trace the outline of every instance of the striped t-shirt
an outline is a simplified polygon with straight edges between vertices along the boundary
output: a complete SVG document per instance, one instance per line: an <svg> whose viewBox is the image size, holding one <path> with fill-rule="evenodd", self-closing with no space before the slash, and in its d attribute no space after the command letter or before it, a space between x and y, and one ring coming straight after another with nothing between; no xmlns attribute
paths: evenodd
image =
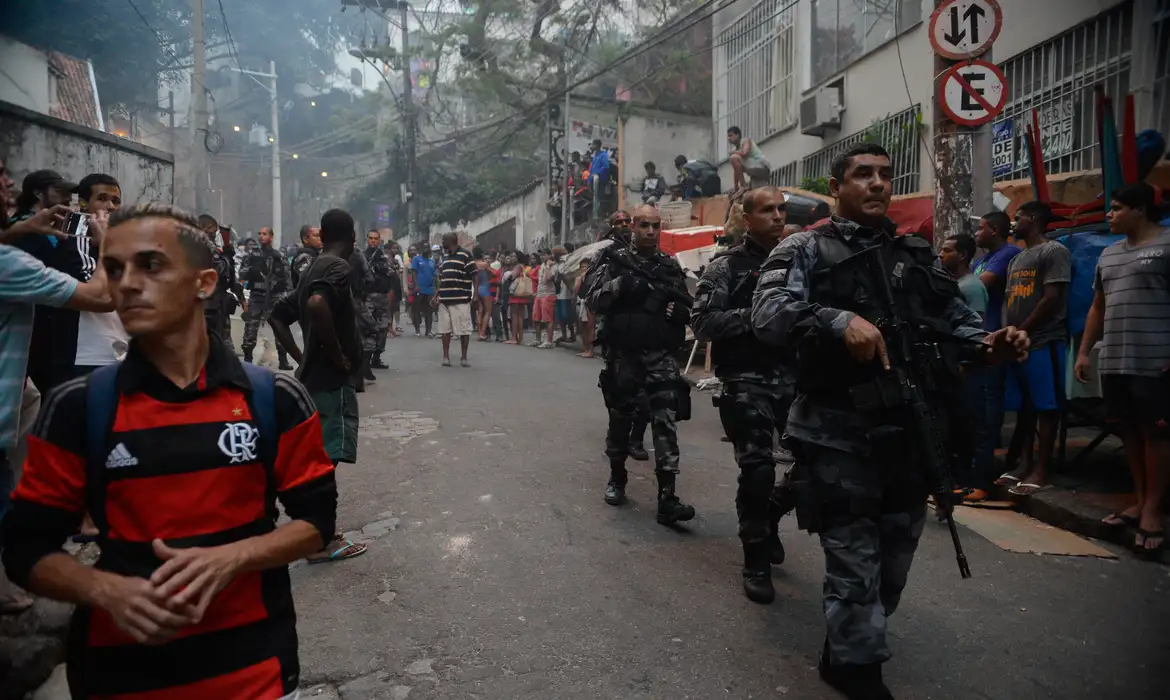
<svg viewBox="0 0 1170 700"><path fill-rule="evenodd" d="M1133 246L1126 239L1107 247L1099 258L1094 286L1105 294L1104 334L1100 345L1099 370L1100 374L1118 374L1155 377L1170 368L1170 229L1166 229L1145 245Z"/></svg>
<svg viewBox="0 0 1170 700"><path fill-rule="evenodd" d="M476 267L470 252L461 247L443 260L439 268L439 274L438 297L441 302L447 304L456 304L469 303L472 298L472 292L473 280Z"/></svg>

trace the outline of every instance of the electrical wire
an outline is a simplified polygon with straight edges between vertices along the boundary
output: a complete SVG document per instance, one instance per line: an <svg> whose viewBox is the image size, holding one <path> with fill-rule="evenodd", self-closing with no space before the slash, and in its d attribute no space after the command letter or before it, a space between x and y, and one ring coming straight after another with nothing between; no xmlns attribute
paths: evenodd
<svg viewBox="0 0 1170 700"><path fill-rule="evenodd" d="M222 0L217 0L218 5L225 31L229 44L229 50L236 63L238 69L244 70L239 57L238 49L233 38Z"/></svg>

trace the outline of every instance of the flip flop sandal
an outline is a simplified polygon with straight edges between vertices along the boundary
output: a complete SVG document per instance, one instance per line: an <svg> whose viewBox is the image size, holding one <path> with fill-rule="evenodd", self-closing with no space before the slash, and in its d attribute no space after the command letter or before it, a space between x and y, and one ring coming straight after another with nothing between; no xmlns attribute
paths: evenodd
<svg viewBox="0 0 1170 700"><path fill-rule="evenodd" d="M1133 547L1134 551L1141 556L1152 557L1157 555L1166 545L1165 530L1160 530L1148 531L1137 527L1137 534L1142 540L1140 545L1135 538ZM1157 547L1146 547L1146 542L1151 538L1157 538L1162 540Z"/></svg>
<svg viewBox="0 0 1170 700"><path fill-rule="evenodd" d="M1019 484L1021 480L1013 475L1009 472L1005 472L998 477L995 481L994 484L998 486L1011 486L1015 484Z"/></svg>
<svg viewBox="0 0 1170 700"><path fill-rule="evenodd" d="M1050 485L1043 485L1021 482L1009 489L1009 493L1016 496L1024 497L1028 497L1052 488Z"/></svg>
<svg viewBox="0 0 1170 700"><path fill-rule="evenodd" d="M367 545L355 543L349 540L342 540L343 546L330 553L326 556L311 556L306 559L310 565L315 564L334 562L356 557L364 554L367 550Z"/></svg>
<svg viewBox="0 0 1170 700"><path fill-rule="evenodd" d="M1122 528L1137 528L1140 521L1137 517L1126 515L1122 513L1111 513L1100 520L1101 524L1109 527Z"/></svg>

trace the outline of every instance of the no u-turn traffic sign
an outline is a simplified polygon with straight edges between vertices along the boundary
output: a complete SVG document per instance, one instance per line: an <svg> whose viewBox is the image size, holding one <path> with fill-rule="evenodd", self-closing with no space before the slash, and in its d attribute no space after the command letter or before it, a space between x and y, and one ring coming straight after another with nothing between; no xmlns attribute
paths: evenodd
<svg viewBox="0 0 1170 700"><path fill-rule="evenodd" d="M940 106L948 118L960 125L971 127L979 126L992 120L1001 112L1007 100L1008 94L1006 79L1002 71L994 65L985 61L976 60L966 63L956 64L943 73L938 82L937 91Z"/></svg>

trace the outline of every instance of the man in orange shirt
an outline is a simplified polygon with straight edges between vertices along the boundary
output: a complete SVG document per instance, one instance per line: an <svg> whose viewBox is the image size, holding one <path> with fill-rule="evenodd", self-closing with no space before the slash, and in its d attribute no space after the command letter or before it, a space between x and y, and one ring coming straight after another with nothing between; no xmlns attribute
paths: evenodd
<svg viewBox="0 0 1170 700"><path fill-rule="evenodd" d="M203 306L217 288L212 246L191 216L171 207L151 204L118 212L111 221L100 258L117 311L132 340L125 360L59 386L47 399L29 444L23 476L4 524L4 563L11 579L34 593L78 605L68 651L68 677L73 698L132 697L136 700L275 700L294 697L300 680L294 607L286 564L318 551L334 532L337 496L334 468L324 450L320 422L307 391L292 377L241 363L222 343L209 341ZM59 549L88 509L95 518L102 555L95 567L84 566ZM276 527L277 498L292 521Z"/></svg>

